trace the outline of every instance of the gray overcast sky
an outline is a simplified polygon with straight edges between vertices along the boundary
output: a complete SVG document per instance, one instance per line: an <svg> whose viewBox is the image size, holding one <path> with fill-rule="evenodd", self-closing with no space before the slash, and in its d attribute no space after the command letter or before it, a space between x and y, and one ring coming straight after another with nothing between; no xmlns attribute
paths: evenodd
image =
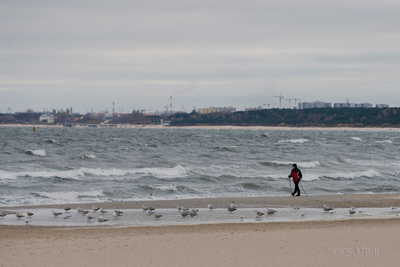
<svg viewBox="0 0 400 267"><path fill-rule="evenodd" d="M163 110L173 95L173 110L191 111L192 107L235 106L238 110L268 104L276 108L279 101L275 96L283 94L282 107L289 107L289 99L308 101L345 102L383 104L400 107L400 0L281 0L248 0L244 1L226 0L199 1L177 0L162 1L156 0L76 0L61 1L51 0L0 0L0 112L5 113L9 107L14 112L30 109L37 111L72 108L76 112L111 110L114 101L116 111L130 112L134 109Z"/></svg>

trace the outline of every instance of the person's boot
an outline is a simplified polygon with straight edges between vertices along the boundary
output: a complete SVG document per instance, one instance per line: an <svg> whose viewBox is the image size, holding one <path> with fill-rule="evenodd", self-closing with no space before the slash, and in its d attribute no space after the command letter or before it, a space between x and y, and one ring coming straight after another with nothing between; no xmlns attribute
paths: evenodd
<svg viewBox="0 0 400 267"><path fill-rule="evenodd" d="M291 193L292 195L293 197L295 193Z"/></svg>

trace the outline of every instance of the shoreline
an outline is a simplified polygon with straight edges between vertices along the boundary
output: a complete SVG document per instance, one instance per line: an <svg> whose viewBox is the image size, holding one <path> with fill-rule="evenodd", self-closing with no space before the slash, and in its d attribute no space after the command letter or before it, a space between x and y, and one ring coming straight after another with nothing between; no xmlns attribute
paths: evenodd
<svg viewBox="0 0 400 267"><path fill-rule="evenodd" d="M231 130L297 130L307 130L330 131L389 131L400 132L400 128L388 127L365 127L361 128L355 127L302 127L280 126L240 126L226 125L204 126L173 126L151 125L129 125L121 124L114 127L108 127L106 124L101 127L95 127L97 128L110 128L147 129L198 129ZM36 129L45 128L70 128L62 125L56 125L34 124L0 124L0 127L21 127L31 128L35 127ZM85 126L75 126L71 128L75 128L90 128Z"/></svg>
<svg viewBox="0 0 400 267"><path fill-rule="evenodd" d="M31 208L46 208L61 209L68 205L73 209L80 207L84 209L89 209L94 205L107 209L141 209L141 205L152 205L159 209L175 208L179 206L199 208L206 208L209 203L218 208L225 208L233 203L241 207L257 208L270 207L287 207L294 206L314 208L321 208L323 204L336 208L363 207L379 208L380 207L400 207L400 193L394 193L392 194L346 194L324 195L313 195L297 197L289 196L246 197L202 198L166 200L161 200L155 199L131 201L115 202L82 203L62 204L29 205L13 206L0 206L0 210L24 209Z"/></svg>

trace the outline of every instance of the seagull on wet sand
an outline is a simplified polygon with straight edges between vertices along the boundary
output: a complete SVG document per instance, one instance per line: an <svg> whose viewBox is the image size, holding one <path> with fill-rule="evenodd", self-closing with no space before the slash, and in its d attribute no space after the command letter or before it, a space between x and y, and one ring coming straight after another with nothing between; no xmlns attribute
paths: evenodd
<svg viewBox="0 0 400 267"><path fill-rule="evenodd" d="M64 207L64 211L67 212L69 212L71 209L71 207Z"/></svg>
<svg viewBox="0 0 400 267"><path fill-rule="evenodd" d="M210 204L207 205L209 206L207 206L209 210L211 210L216 209L216 207Z"/></svg>
<svg viewBox="0 0 400 267"><path fill-rule="evenodd" d="M78 207L76 209L78 213L80 213L84 210L82 208Z"/></svg>
<svg viewBox="0 0 400 267"><path fill-rule="evenodd" d="M109 218L103 218L101 215L98 219L98 222L103 223L101 222L105 222L109 220Z"/></svg>
<svg viewBox="0 0 400 267"><path fill-rule="evenodd" d="M65 214L63 217L63 219L68 219L73 216L71 215Z"/></svg>
<svg viewBox="0 0 400 267"><path fill-rule="evenodd" d="M162 217L164 215L157 213L155 213L154 216L157 220L158 219Z"/></svg>
<svg viewBox="0 0 400 267"><path fill-rule="evenodd" d="M357 212L351 209L349 209L350 216L351 215L355 213Z"/></svg>
<svg viewBox="0 0 400 267"><path fill-rule="evenodd" d="M255 213L256 211L257 216L261 216L260 217L264 215L265 214L261 211L256 210Z"/></svg>
<svg viewBox="0 0 400 267"><path fill-rule="evenodd" d="M92 208L93 211L96 212L99 210L100 210L100 208L93 205Z"/></svg>
<svg viewBox="0 0 400 267"><path fill-rule="evenodd" d="M232 213L232 212L238 210L234 207L228 206L227 209L228 211Z"/></svg>
<svg viewBox="0 0 400 267"><path fill-rule="evenodd" d="M52 210L53 211L51 211L54 217L56 217L64 213L59 212L56 212Z"/></svg>
<svg viewBox="0 0 400 267"><path fill-rule="evenodd" d="M27 214L28 217L30 217L34 215L34 213L28 211Z"/></svg>
<svg viewBox="0 0 400 267"><path fill-rule="evenodd" d="M147 213L148 215L152 215L156 213L154 210L147 210Z"/></svg>
<svg viewBox="0 0 400 267"><path fill-rule="evenodd" d="M149 208L145 205L141 205L143 206L141 207L143 211L147 211L148 209Z"/></svg>
<svg viewBox="0 0 400 267"><path fill-rule="evenodd" d="M268 208L267 210L267 214L271 215L276 213L278 211L271 209Z"/></svg>
<svg viewBox="0 0 400 267"><path fill-rule="evenodd" d="M6 213L2 212L0 212L0 217L3 218L7 215Z"/></svg>
<svg viewBox="0 0 400 267"><path fill-rule="evenodd" d="M102 214L108 213L108 211L103 209L99 209L99 212Z"/></svg>
<svg viewBox="0 0 400 267"><path fill-rule="evenodd" d="M89 212L89 210L83 210L82 213L83 215L87 215Z"/></svg>
<svg viewBox="0 0 400 267"><path fill-rule="evenodd" d="M303 217L307 214L305 213L302 213L300 214L302 218Z"/></svg>
<svg viewBox="0 0 400 267"><path fill-rule="evenodd" d="M89 221L95 218L95 217L89 214L87 214L86 217Z"/></svg>
<svg viewBox="0 0 400 267"><path fill-rule="evenodd" d="M185 216L189 215L190 212L187 210L188 211L181 210L181 216L183 217L187 217Z"/></svg>
<svg viewBox="0 0 400 267"><path fill-rule="evenodd" d="M24 215L20 213L16 213L15 216L19 219L24 218L22 217L26 217Z"/></svg>
<svg viewBox="0 0 400 267"><path fill-rule="evenodd" d="M329 207L325 205L323 205L323 209L325 212L329 212L330 211L334 209L331 207Z"/></svg>

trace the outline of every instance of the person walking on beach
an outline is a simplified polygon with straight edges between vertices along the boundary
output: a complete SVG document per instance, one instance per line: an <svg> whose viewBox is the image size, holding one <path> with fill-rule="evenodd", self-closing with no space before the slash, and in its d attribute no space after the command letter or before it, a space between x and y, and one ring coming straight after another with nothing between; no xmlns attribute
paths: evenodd
<svg viewBox="0 0 400 267"><path fill-rule="evenodd" d="M288 177L288 178L292 178L295 186L294 192L291 193L293 197L294 196L300 196L300 194L299 183L302 178L302 174L300 170L300 169L297 168L297 164L293 164L293 167L291 173Z"/></svg>

